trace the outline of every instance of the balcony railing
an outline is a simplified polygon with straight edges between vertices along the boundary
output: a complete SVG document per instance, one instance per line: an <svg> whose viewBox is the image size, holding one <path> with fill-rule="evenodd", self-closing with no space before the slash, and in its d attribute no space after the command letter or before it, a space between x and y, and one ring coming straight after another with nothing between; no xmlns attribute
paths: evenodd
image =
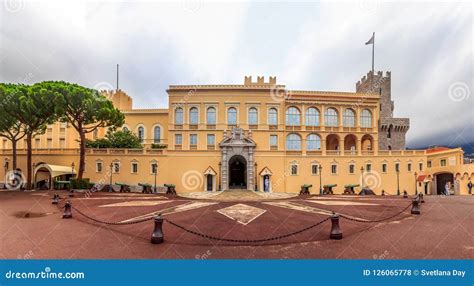
<svg viewBox="0 0 474 286"><path fill-rule="evenodd" d="M326 150L326 155L332 156L336 156L341 155L341 151L339 150Z"/></svg>

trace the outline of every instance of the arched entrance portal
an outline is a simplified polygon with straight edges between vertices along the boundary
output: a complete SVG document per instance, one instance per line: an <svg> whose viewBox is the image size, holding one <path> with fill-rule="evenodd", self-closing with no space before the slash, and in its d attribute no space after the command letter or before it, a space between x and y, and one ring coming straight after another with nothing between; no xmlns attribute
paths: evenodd
<svg viewBox="0 0 474 286"><path fill-rule="evenodd" d="M445 187L446 183L449 183L451 187L452 183L453 185L453 180L454 178L452 173L441 173L436 175L436 192L439 196L440 195L445 193Z"/></svg>
<svg viewBox="0 0 474 286"><path fill-rule="evenodd" d="M229 163L230 178L229 187L232 189L246 189L247 187L247 179L246 181L247 175L247 164L246 160L243 156L239 155L234 155L234 156L230 158Z"/></svg>

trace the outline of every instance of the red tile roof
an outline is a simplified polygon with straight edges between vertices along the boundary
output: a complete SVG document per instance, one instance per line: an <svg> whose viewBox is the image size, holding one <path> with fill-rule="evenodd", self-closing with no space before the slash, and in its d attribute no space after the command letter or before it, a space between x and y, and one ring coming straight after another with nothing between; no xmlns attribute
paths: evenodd
<svg viewBox="0 0 474 286"><path fill-rule="evenodd" d="M433 153L449 150L451 149L447 147L439 146L441 147L436 147L427 149L426 152L427 153Z"/></svg>

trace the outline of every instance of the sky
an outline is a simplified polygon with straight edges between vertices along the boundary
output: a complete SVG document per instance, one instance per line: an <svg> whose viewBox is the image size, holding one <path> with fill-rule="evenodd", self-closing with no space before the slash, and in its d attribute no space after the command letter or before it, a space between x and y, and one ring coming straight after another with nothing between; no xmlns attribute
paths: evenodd
<svg viewBox="0 0 474 286"><path fill-rule="evenodd" d="M473 7L471 2L452 3L359 1L349 2L225 2L187 1L167 2L143 1L45 1L5 0L0 7L0 82L19 82L29 84L45 80L64 80L99 89L111 89L116 87L116 64L120 64L120 87L134 98L134 108L167 108L167 89L170 84L243 84L244 76L277 76L277 82L295 90L355 91L355 83L371 69L371 46L364 45L375 31L375 70L392 71L392 98L395 102L395 117L410 117L411 126L407 136L408 147L415 147L436 144L452 145L474 144L473 45Z"/></svg>

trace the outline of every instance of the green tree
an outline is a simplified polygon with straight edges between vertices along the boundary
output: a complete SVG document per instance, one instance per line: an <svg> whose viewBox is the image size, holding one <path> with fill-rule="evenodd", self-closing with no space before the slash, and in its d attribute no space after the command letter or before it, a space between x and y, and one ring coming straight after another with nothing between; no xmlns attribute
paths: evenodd
<svg viewBox="0 0 474 286"><path fill-rule="evenodd" d="M7 111L12 108L11 104L15 101L11 99L17 95L15 85L9 84L0 84L0 136L8 139L12 144L12 168L14 171L17 167L17 142L26 136L26 131L25 125L20 122L17 118L10 115Z"/></svg>
<svg viewBox="0 0 474 286"><path fill-rule="evenodd" d="M108 131L105 138L101 138L96 140L86 140L86 148L133 148L137 149L142 148L141 141L135 134L127 130L128 131L119 131L111 132L113 131Z"/></svg>
<svg viewBox="0 0 474 286"><path fill-rule="evenodd" d="M79 85L60 81L48 81L41 83L43 87L56 93L58 97L55 102L59 105L62 111L60 120L64 122L68 122L75 128L79 135L80 153L79 171L77 177L78 181L82 179L85 167L86 134L93 132L99 128L108 127L116 128L123 125L125 116L117 109L113 106L112 102L102 95L96 90L83 87Z"/></svg>
<svg viewBox="0 0 474 286"><path fill-rule="evenodd" d="M56 95L52 91L45 89L41 83L31 86L20 84L10 86L13 90L11 91L13 95L9 99L8 108L2 110L8 115L16 119L19 123L23 124L25 132L27 144L27 178L26 187L27 189L31 188L32 174L32 139L38 135L44 134L47 124L52 124L57 118L57 114L62 113L55 103Z"/></svg>
<svg viewBox="0 0 474 286"><path fill-rule="evenodd" d="M125 131L121 130L123 131L109 132L107 133L106 137L109 141L111 146L111 148L133 148L137 149L142 148L141 142L140 138L130 131L128 130Z"/></svg>

